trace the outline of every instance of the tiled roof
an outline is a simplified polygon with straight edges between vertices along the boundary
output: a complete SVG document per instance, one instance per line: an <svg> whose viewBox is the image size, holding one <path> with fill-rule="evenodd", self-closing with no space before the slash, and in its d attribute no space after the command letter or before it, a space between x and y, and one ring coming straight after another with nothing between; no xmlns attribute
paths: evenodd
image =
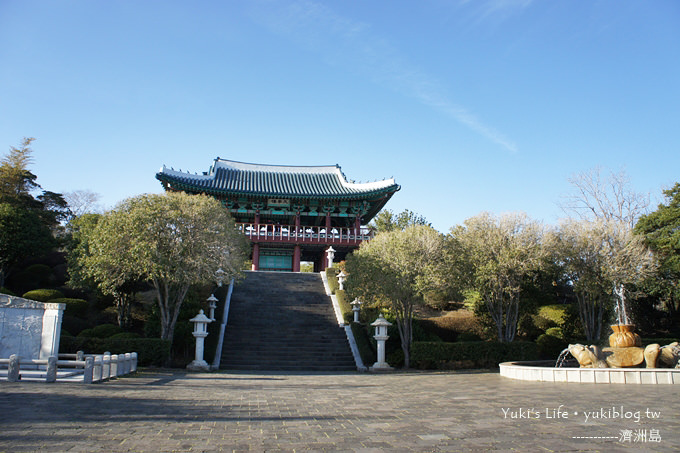
<svg viewBox="0 0 680 453"><path fill-rule="evenodd" d="M251 164L232 161L217 158L208 172L200 175L176 171L165 166L157 173L156 178L160 180L166 188L169 186L176 189L219 194L263 195L281 197L313 197L355 199L373 195L393 193L399 190L400 186L392 179L366 183L356 183L347 181L339 166L284 166Z"/></svg>

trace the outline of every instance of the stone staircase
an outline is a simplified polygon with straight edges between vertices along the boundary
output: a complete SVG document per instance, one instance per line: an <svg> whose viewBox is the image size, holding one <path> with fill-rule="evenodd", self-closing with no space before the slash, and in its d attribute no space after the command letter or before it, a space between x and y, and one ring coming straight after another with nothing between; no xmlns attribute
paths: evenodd
<svg viewBox="0 0 680 453"><path fill-rule="evenodd" d="M330 299L325 292L321 277L315 273L263 272L246 272L246 278L235 286L232 296L228 321L225 334L220 368L234 370L303 371L356 371L356 366L343 328L338 326Z"/></svg>

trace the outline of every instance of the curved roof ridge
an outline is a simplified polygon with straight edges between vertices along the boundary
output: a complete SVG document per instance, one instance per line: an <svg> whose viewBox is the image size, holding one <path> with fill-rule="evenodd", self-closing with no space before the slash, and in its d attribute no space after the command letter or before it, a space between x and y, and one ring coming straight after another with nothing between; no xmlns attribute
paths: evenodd
<svg viewBox="0 0 680 453"><path fill-rule="evenodd" d="M273 172L280 173L310 173L314 174L323 173L333 173L340 172L340 168L338 164L321 166L296 166L286 165L264 164L249 163L223 159L217 157L213 167L216 171L217 168L230 168L238 170L247 171Z"/></svg>

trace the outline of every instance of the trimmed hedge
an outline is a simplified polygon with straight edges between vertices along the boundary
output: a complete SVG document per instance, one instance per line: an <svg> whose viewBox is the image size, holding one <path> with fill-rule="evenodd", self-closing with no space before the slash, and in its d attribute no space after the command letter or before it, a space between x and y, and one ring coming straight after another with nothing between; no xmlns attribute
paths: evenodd
<svg viewBox="0 0 680 453"><path fill-rule="evenodd" d="M102 339L111 337L115 335L124 332L122 328L116 325L110 324L103 324L81 331L78 335L79 337L92 338L98 338Z"/></svg>
<svg viewBox="0 0 680 453"><path fill-rule="evenodd" d="M23 294L23 298L45 303L50 301L53 299L64 298L64 295L61 291L53 289L36 289L27 292Z"/></svg>
<svg viewBox="0 0 680 453"><path fill-rule="evenodd" d="M339 269L331 267L326 269L326 274L328 282L329 287L331 294L335 294L339 288L339 284L338 280L337 275L340 271Z"/></svg>
<svg viewBox="0 0 680 453"><path fill-rule="evenodd" d="M0 287L0 294L3 294L11 296L15 296L15 294L10 290L4 287Z"/></svg>
<svg viewBox="0 0 680 453"><path fill-rule="evenodd" d="M86 300L73 298L58 298L54 299L50 299L49 303L62 303L66 305L64 313L78 318L85 319L87 316L89 304Z"/></svg>
<svg viewBox="0 0 680 453"><path fill-rule="evenodd" d="M410 351L411 364L414 368L427 369L478 368L495 368L500 363L507 361L534 360L538 359L538 348L535 343L527 342L514 342L510 343L488 342L457 342L453 343L435 342L413 342Z"/></svg>
<svg viewBox="0 0 680 453"><path fill-rule="evenodd" d="M352 330L353 335L362 360L365 366L370 367L376 360L376 352L373 348L369 338L365 327L361 324L352 322L350 325Z"/></svg>
<svg viewBox="0 0 680 453"><path fill-rule="evenodd" d="M139 338L128 339L118 338L104 338L69 337L63 336L60 341L60 352L67 353L75 353L81 349L88 354L101 354L107 351L113 354L117 354L133 352L137 352L138 356L138 365L145 366L149 365L162 366L166 364L170 355L170 343L166 340L159 339Z"/></svg>
<svg viewBox="0 0 680 453"><path fill-rule="evenodd" d="M345 290L337 290L335 294L339 307L343 316L344 321L350 323L353 319L353 313L352 308L350 304L347 299L347 296Z"/></svg>

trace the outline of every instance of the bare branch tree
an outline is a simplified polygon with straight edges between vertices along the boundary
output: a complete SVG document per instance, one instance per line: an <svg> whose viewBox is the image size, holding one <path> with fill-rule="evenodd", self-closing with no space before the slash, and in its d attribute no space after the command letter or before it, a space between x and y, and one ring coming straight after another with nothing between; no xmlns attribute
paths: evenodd
<svg viewBox="0 0 680 453"><path fill-rule="evenodd" d="M98 203L102 195L89 190L74 190L76 191L68 192L63 194L74 217L79 217L86 213L102 213L103 209Z"/></svg>
<svg viewBox="0 0 680 453"><path fill-rule="evenodd" d="M597 167L585 172L577 173L568 179L574 189L574 193L564 197L564 202L560 203L561 208L567 215L574 214L580 219L590 221L600 220L606 222L616 221L624 224L632 229L640 216L647 213L650 203L650 195L638 193L633 190L628 176L623 170L617 173L611 172L606 178L602 176L601 167Z"/></svg>

